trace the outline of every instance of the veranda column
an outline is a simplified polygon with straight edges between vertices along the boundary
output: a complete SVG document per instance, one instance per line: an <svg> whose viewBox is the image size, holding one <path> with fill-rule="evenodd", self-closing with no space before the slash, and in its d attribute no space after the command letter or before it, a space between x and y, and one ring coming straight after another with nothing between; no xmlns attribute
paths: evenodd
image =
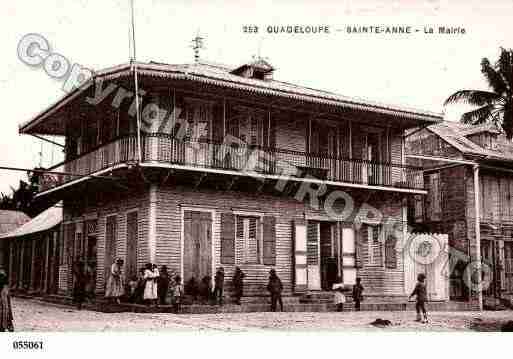
<svg viewBox="0 0 513 359"><path fill-rule="evenodd" d="M8 277L9 283L9 287L14 287L13 278L14 276L13 271L14 267L13 262L15 255L14 256L15 245L15 241L16 240L12 239L8 241L9 249L9 269L8 267L9 272Z"/></svg>
<svg viewBox="0 0 513 359"><path fill-rule="evenodd" d="M479 190L480 186L479 175L479 168L478 164L473 166L474 192L474 201L475 223L474 222L475 240L474 253L468 253L471 259L475 264L475 270L479 275L475 276L476 281L475 285L477 289L477 303L480 311L484 310L483 309L483 303L482 286L481 275L482 271L481 262L481 249L480 226L480 195ZM472 280L469 280L468 283L472 283ZM473 247L471 244L470 246L471 250ZM469 292L472 294L472 291Z"/></svg>
<svg viewBox="0 0 513 359"><path fill-rule="evenodd" d="M150 263L155 263L156 255L156 223L157 201L157 185L151 184L149 192L149 198L150 202L149 207L149 224L148 237L149 235L148 242L148 257Z"/></svg>
<svg viewBox="0 0 513 359"><path fill-rule="evenodd" d="M19 267L18 284L18 288L23 289L24 266L25 244L25 240L20 240L20 256Z"/></svg>
<svg viewBox="0 0 513 359"><path fill-rule="evenodd" d="M42 286L44 294L45 293L47 293L48 289L48 282L50 278L49 273L50 275L50 239L51 241L50 235L46 236L45 237L45 252L44 271L44 276L42 282Z"/></svg>
<svg viewBox="0 0 513 359"><path fill-rule="evenodd" d="M59 251L58 240L58 231L54 231L52 235L52 239L53 243L52 248L52 256L50 270L50 275L49 280L51 285L50 288L52 294L54 294L56 288L58 288L58 282L56 283L55 281L56 277L59 278L56 275L56 271L58 271L59 260L58 255Z"/></svg>
<svg viewBox="0 0 513 359"><path fill-rule="evenodd" d="M32 247L31 250L31 259L30 274L30 278L29 291L33 291L34 289L34 284L36 275L35 272L35 260L36 244L36 240L34 239L31 240Z"/></svg>

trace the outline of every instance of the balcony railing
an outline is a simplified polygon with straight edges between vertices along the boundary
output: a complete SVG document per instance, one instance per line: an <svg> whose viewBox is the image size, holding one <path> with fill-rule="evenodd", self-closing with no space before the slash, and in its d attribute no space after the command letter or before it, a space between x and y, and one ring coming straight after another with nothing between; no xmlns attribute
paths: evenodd
<svg viewBox="0 0 513 359"><path fill-rule="evenodd" d="M142 162L164 163L189 167L253 173L284 176L310 178L334 182L340 182L366 185L416 189L423 189L423 178L421 169L400 164L382 163L357 159L343 158L326 154L309 153L283 149L241 145L233 145L203 141L180 140L165 134L146 134L141 137ZM49 175L42 181L41 190L45 190L65 183L71 180L123 163L137 160L137 147L136 136L131 135L114 140L76 158L53 168L50 170L67 173L63 175Z"/></svg>

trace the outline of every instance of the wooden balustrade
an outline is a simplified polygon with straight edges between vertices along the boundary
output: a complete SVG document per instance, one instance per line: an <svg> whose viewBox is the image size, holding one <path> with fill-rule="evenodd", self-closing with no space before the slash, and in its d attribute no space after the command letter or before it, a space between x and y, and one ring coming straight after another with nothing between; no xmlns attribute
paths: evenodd
<svg viewBox="0 0 513 359"><path fill-rule="evenodd" d="M423 176L419 168L396 164L375 162L357 159L342 158L325 154L319 154L272 148L227 145L205 141L193 141L179 140L171 136L162 134L146 134L141 137L142 161L174 164L202 168L252 172L275 175L284 175L313 178L336 182L343 182L367 185L397 187L415 189L424 189ZM53 171L62 171L71 174L61 175L52 175L49 181L44 179L40 190L46 190L72 180L113 166L117 164L137 160L137 136L126 136L117 139L65 163L51 169Z"/></svg>

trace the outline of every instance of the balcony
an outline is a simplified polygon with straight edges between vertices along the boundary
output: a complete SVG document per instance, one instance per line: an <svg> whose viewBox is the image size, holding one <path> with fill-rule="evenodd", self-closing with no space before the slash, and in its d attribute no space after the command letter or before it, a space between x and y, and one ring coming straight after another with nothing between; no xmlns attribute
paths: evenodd
<svg viewBox="0 0 513 359"><path fill-rule="evenodd" d="M221 172L236 175L251 175L266 178L278 178L284 176L297 180L320 181L330 184L345 184L351 187L382 187L409 190L424 190L422 172L420 168L398 164L373 162L364 160L343 158L326 154L309 153L275 148L269 148L241 145L232 145L202 141L179 140L166 134L143 134L141 137L142 161L145 165L166 166L188 170L212 172ZM76 158L53 167L48 170L64 173L55 175L45 175L40 184L40 192L46 191L91 174L102 175L102 171L109 172L112 167L137 161L137 139L135 135L129 135L114 140Z"/></svg>

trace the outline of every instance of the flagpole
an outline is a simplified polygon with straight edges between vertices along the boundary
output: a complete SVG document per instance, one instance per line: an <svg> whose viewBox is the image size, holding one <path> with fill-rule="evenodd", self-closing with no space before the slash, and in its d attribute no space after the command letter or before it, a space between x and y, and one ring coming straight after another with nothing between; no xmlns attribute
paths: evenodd
<svg viewBox="0 0 513 359"><path fill-rule="evenodd" d="M130 63L134 72L135 99L136 110L137 132L138 163L142 162L141 136L141 126L139 106L138 78L136 56L135 33L135 27L134 4L134 0L129 0L130 2L131 24L130 22L131 42L131 46L132 52L130 55Z"/></svg>

